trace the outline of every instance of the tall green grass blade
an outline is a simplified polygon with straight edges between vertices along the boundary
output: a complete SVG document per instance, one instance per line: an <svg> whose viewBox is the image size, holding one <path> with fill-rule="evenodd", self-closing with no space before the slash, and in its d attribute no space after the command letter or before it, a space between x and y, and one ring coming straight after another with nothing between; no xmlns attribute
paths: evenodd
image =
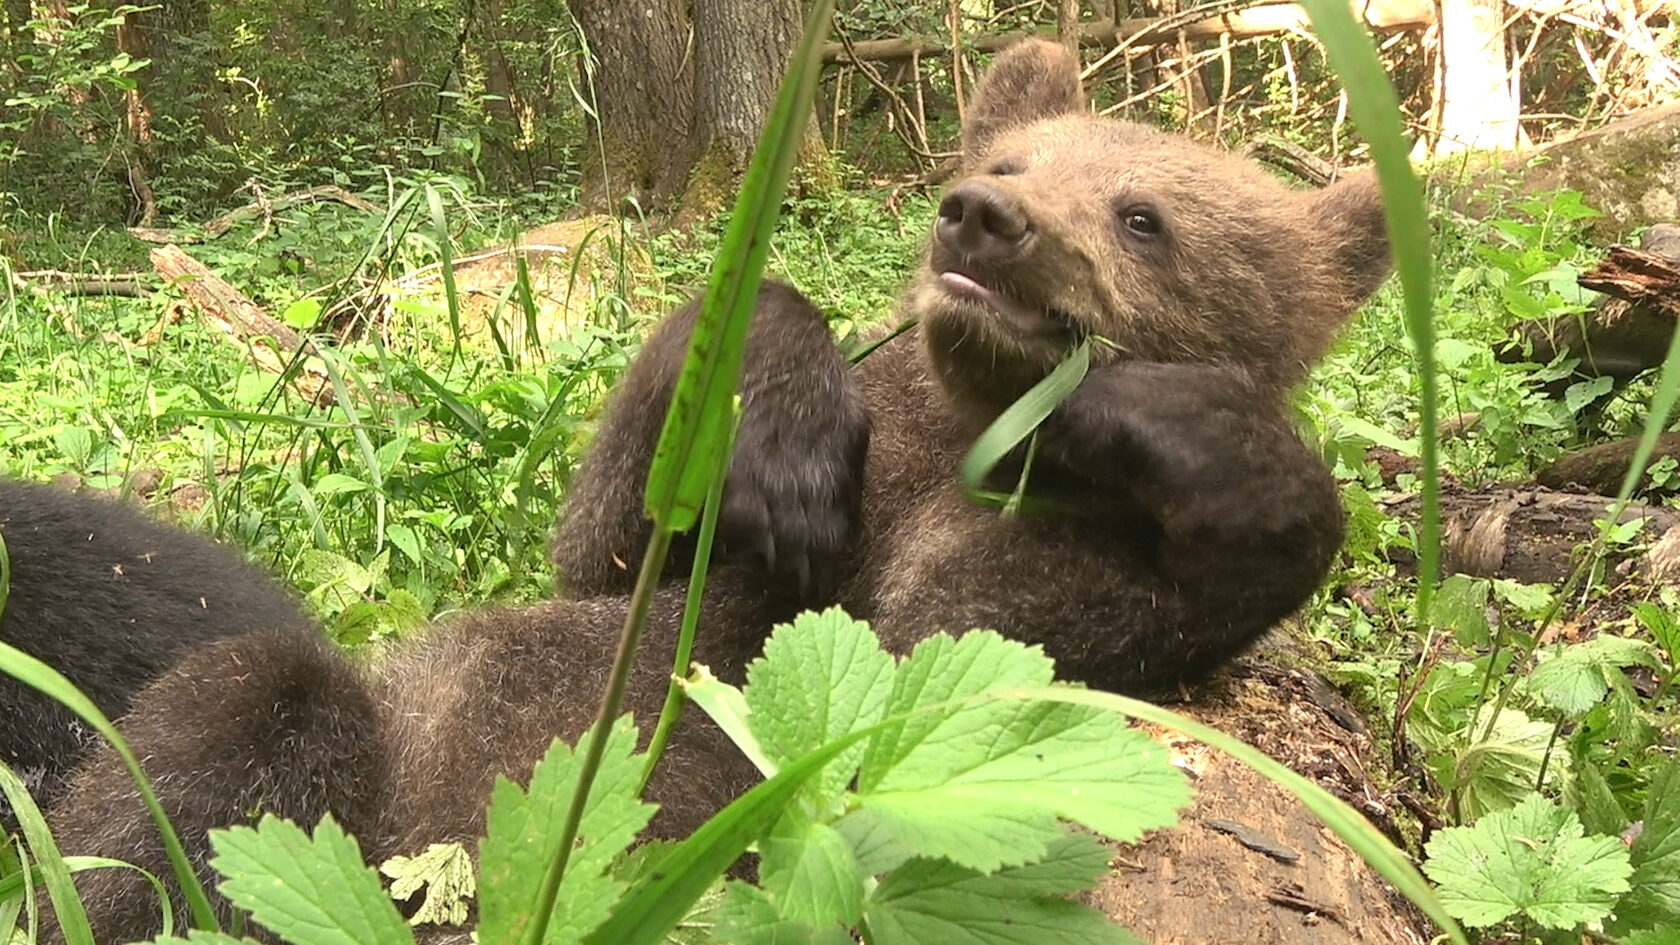
<svg viewBox="0 0 1680 945"><path fill-rule="evenodd" d="M611 674L588 742L577 785L558 844L533 907L535 917L522 942L539 945L545 935L592 782L598 772L612 721L619 713L634 656L673 533L693 527L715 476L722 476L742 353L769 242L808 115L821 66L821 50L833 9L833 0L816 0L744 182L732 220L721 247L649 475L646 506L655 525L630 603Z"/></svg>
<svg viewBox="0 0 1680 945"><path fill-rule="evenodd" d="M686 696L679 679L687 675L721 503L722 494L727 472L726 467L716 471L703 509L678 642L673 660L672 679L654 731L649 740L644 768L638 793L645 791L681 711ZM734 437L739 427L740 401L739 396L733 400L733 417L724 453L726 458L732 453Z"/></svg>
<svg viewBox="0 0 1680 945"><path fill-rule="evenodd" d="M1006 691L992 695L1029 700L1041 700L1091 706L1115 712L1187 735L1235 758L1293 795L1352 849L1440 927L1454 943L1468 945L1468 940L1406 855L1391 844L1380 832L1356 811L1311 780L1300 775L1246 743L1159 706L1111 693L1068 687L1045 687Z"/></svg>
<svg viewBox="0 0 1680 945"><path fill-rule="evenodd" d="M1043 422L1083 381L1089 369L1090 340L1082 340L1052 372L1031 388L992 422L970 448L961 465L961 477L970 490L979 490L987 474L1009 453L1036 430Z"/></svg>
<svg viewBox="0 0 1680 945"><path fill-rule="evenodd" d="M729 404L738 384L740 360L770 241L786 187L804 133L821 66L821 51L834 5L833 0L820 0L812 5L805 29L745 178L714 267L681 376L658 444L647 487L647 508L657 527L686 532L698 517L729 428Z"/></svg>
<svg viewBox="0 0 1680 945"><path fill-rule="evenodd" d="M450 321L454 356L459 357L462 341L461 309L452 256L452 243L441 193L429 182L424 189L437 245L441 277L445 292L445 299Z"/></svg>
<svg viewBox="0 0 1680 945"><path fill-rule="evenodd" d="M327 373L339 406L345 413L349 421L349 428L367 472L372 489L375 515L375 552L383 550L385 538L386 496L382 466L374 446L364 427L349 386L346 382L342 366L337 355L319 347L316 352Z"/></svg>
<svg viewBox="0 0 1680 945"><path fill-rule="evenodd" d="M0 791L10 804L46 889L67 945L94 945L93 932L70 872L41 812L19 777L7 766L0 764ZM10 927L0 926L0 933L10 934Z"/></svg>
<svg viewBox="0 0 1680 945"><path fill-rule="evenodd" d="M24 888L24 876L29 876L32 883L37 881L37 873L27 862L27 856L21 838L7 837L0 845L0 945L11 940L21 918L27 914L33 919L34 905L33 886ZM35 941L36 935L28 934L24 941ZM0 275L3 275L4 266L0 264Z"/></svg>
<svg viewBox="0 0 1680 945"><path fill-rule="evenodd" d="M61 859L70 874L102 869L125 869L135 871L151 885L160 905L160 938L168 938L174 932L174 914L167 888L159 878L147 870L116 859L90 856L68 856ZM46 877L38 866L12 873L6 870L7 864L0 863L0 903L22 893L26 882L32 885L41 885ZM9 920L5 906L0 905L0 932L10 929L15 922L15 917Z"/></svg>
<svg viewBox="0 0 1680 945"><path fill-rule="evenodd" d="M212 931L219 928L205 891L186 856L180 840L131 750L113 725L97 706L52 667L5 643L0 643L0 670L63 704L107 740L118 754L138 788L142 801L160 832L166 852L180 884L195 928Z"/></svg>
<svg viewBox="0 0 1680 945"><path fill-rule="evenodd" d="M1431 235L1421 188L1411 166L1396 95L1384 71L1369 33L1355 19L1345 0L1302 0L1332 68L1345 86L1354 123L1369 144L1381 186L1386 211L1389 239L1403 288L1406 329L1413 345L1421 383L1420 425L1422 480L1422 528L1417 552L1419 560L1418 620L1426 620L1440 572L1440 517L1438 455L1438 381L1435 368Z"/></svg>

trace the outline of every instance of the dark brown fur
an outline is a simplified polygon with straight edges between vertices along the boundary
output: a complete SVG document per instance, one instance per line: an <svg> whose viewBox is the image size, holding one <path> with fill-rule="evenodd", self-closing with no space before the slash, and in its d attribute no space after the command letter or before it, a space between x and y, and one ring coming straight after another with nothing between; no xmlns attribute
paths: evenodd
<svg viewBox="0 0 1680 945"><path fill-rule="evenodd" d="M628 603L622 596L469 613L366 668L353 667L332 647L294 635L251 634L199 651L143 693L122 727L206 881L210 829L249 822L268 811L311 826L329 812L358 839L370 863L423 851L429 843L459 841L472 848L483 832L485 804L498 773L522 782L556 737L575 744L595 715ZM105 749L76 771L68 795L49 814L49 824L65 853L115 857L169 877L161 846L116 755ZM700 712L690 709L680 722L648 794L664 807L651 826L659 836L684 836L755 781L753 767ZM130 870L98 870L76 877L98 942L135 941L157 934L158 912L150 885ZM648 735L664 698L683 599L680 587L661 591L649 617L659 632L650 635L632 677L626 705ZM727 570L702 615L708 625L769 625L755 594L734 586ZM743 638L701 638L693 656L736 684L751 653L737 648ZM41 941L61 940L49 921Z"/></svg>
<svg viewBox="0 0 1680 945"><path fill-rule="evenodd" d="M796 601L841 600L901 652L934 630L988 626L1046 647L1069 676L1124 691L1159 687L1215 668L1305 599L1322 577L1342 532L1339 505L1328 474L1291 429L1284 396L1387 269L1380 207L1370 183L1350 182L1320 194L1295 194L1241 162L1179 139L1084 114L1073 60L1056 46L1029 43L1001 57L972 103L967 176L951 190L926 269L905 300L922 328L885 345L848 373L814 308L787 287L767 286L749 339L741 429L722 532L732 551L757 563L718 569L696 657L735 682L772 623ZM321 653L290 653L299 680L315 673L327 682L293 687L267 666L289 658L253 638L200 654L151 692L127 725L195 842L207 828L244 819L258 803L308 820L329 810L359 834L371 859L478 834L493 772L523 777L551 736L575 739L591 716L625 606L622 592L647 540L641 488L693 316L689 307L657 331L625 380L567 503L555 556L574 601L473 615L362 675ZM954 471L975 432L1087 333L1101 333L1122 349L1097 348L1092 374L1043 428L1029 495L1064 511L1007 518L968 501ZM687 831L751 781L751 770L715 729L690 711L651 793L666 805L653 831L666 836ZM84 770L52 819L71 852L156 860L106 756ZM674 585L660 590L629 702L645 724L661 698L682 592ZM117 870L84 879L101 941L148 934L145 891ZM1164 223L1161 239L1137 240L1121 227L1125 211L1144 205Z"/></svg>
<svg viewBox="0 0 1680 945"><path fill-rule="evenodd" d="M152 520L136 509L113 500L41 484L0 479L0 536L5 539L11 566L10 594L0 614L0 640L54 666L114 720L127 712L133 695L192 651L222 638L273 627L307 640L314 627L296 599L232 548ZM69 710L8 675L0 674L0 760L24 777L38 803L49 806L63 791L65 778L95 737ZM0 827L10 827L10 808L0 798Z"/></svg>

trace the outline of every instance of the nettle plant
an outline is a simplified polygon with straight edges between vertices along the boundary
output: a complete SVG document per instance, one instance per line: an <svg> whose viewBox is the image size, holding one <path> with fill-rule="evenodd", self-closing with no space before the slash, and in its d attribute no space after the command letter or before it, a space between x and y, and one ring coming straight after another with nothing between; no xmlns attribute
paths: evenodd
<svg viewBox="0 0 1680 945"><path fill-rule="evenodd" d="M655 810L638 796L648 758L635 752L636 729L627 717L613 725L542 942L637 941L653 924L674 919L685 942L852 941L850 929L876 944L940 941L1038 942L1048 931L1067 942L1130 943L1136 939L1069 895L1093 887L1107 870L1110 851L1096 835L1074 831L1070 823L1122 841L1173 823L1190 796L1187 780L1170 762L1167 750L1110 710L1030 697L1052 682L1052 664L1042 653L988 632L932 637L901 662L884 652L866 625L832 609L777 628L743 691L700 676L689 691L769 777L680 846L649 846L624 856ZM416 940L409 923L460 922L476 889L480 941L530 941L535 901L581 771L581 756L557 740L523 788L503 777L494 789L476 882L464 851L446 845L384 867L398 878L391 894L424 896L411 920L404 920L352 839L327 819L312 834L274 817L212 836L222 891L257 922L292 945L405 945ZM758 883L713 881L751 836L759 849ZM196 934L160 942L238 942L238 938ZM672 916L674 902L695 904Z"/></svg>

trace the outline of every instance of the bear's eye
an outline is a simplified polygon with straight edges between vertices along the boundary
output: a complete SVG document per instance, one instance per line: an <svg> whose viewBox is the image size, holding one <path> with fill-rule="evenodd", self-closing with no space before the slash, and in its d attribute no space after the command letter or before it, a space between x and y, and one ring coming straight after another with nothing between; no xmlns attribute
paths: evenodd
<svg viewBox="0 0 1680 945"><path fill-rule="evenodd" d="M1141 237L1152 238L1160 235L1163 228L1161 220L1157 212L1152 207L1137 205L1125 207L1119 214L1121 222L1128 232Z"/></svg>
<svg viewBox="0 0 1680 945"><path fill-rule="evenodd" d="M1003 157L994 161L986 168L985 173L992 176L1013 176L1023 173L1025 169L1025 161L1015 157Z"/></svg>

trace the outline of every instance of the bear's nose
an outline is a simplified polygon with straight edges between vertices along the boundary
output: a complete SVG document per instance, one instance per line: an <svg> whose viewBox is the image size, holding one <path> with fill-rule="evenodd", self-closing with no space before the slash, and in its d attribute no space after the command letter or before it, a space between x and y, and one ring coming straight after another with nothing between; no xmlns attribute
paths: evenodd
<svg viewBox="0 0 1680 945"><path fill-rule="evenodd" d="M948 192L940 204L934 236L939 242L971 259L984 260L1000 260L1013 255L1031 232L1032 227L1015 199L989 183L979 180L970 180L957 185Z"/></svg>

